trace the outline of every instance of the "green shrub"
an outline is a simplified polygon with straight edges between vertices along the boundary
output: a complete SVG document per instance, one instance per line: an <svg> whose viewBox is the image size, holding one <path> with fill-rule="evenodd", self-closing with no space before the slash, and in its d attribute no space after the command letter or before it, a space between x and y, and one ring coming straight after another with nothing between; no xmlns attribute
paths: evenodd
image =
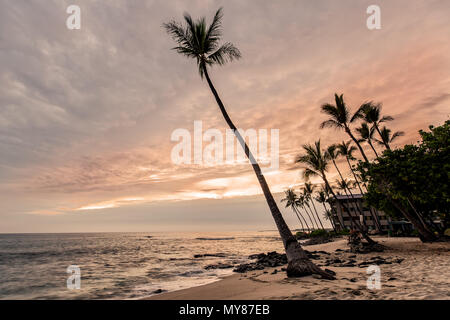
<svg viewBox="0 0 450 320"><path fill-rule="evenodd" d="M345 236L350 235L350 231L347 229L343 229L345 230L342 230L338 232L337 231L337 235L341 235Z"/></svg>
<svg viewBox="0 0 450 320"><path fill-rule="evenodd" d="M296 238L299 239L305 239L309 238L309 235L307 233L303 232L297 232L296 234Z"/></svg>
<svg viewBox="0 0 450 320"><path fill-rule="evenodd" d="M312 237L328 237L329 235L329 234L326 230L322 229L317 229L319 230L315 230L311 232L309 236Z"/></svg>

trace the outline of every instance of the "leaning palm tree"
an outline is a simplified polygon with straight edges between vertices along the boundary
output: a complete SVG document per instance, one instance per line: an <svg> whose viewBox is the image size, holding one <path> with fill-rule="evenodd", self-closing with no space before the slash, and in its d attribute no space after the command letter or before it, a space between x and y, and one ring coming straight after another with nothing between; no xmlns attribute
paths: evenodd
<svg viewBox="0 0 450 320"><path fill-rule="evenodd" d="M362 142L367 142L371 148L377 158L378 158L378 154L375 148L374 147L372 142L374 139L373 135L375 131L375 126L372 126L370 129L367 122L363 122L360 127L356 129L360 137L361 138L357 140L361 143Z"/></svg>
<svg viewBox="0 0 450 320"><path fill-rule="evenodd" d="M309 200L311 201L314 211L319 222L322 228L323 230L324 228L322 222L318 214L317 210L315 206L313 197L312 196L315 190L316 186L311 183L307 182L305 182L304 188L304 192L308 194Z"/></svg>
<svg viewBox="0 0 450 320"><path fill-rule="evenodd" d="M350 124L356 121L360 116L360 111L351 116L348 108L343 98L343 94L339 95L335 94L335 105L327 103L321 106L322 112L326 114L331 118L321 123L320 128L324 128L329 127L333 128L342 129L350 136L357 146L366 163L370 162L369 161L363 149L360 144L356 138L353 134L350 128Z"/></svg>
<svg viewBox="0 0 450 320"><path fill-rule="evenodd" d="M286 203L285 207L288 208L289 206L296 215L301 225L301 229L303 233L305 229L303 222L301 219L297 210L298 202L298 197L294 191L293 189L289 189L285 191L285 198L281 199L281 202L286 202ZM309 228L308 226L308 230L309 232Z"/></svg>
<svg viewBox="0 0 450 320"><path fill-rule="evenodd" d="M380 129L380 125L385 122L394 120L394 118L390 116L381 116L382 104L374 104L372 101L367 103L363 104L355 114L355 117L363 119L366 123L372 124L373 128L377 131L382 139L382 133ZM383 143L386 148L390 150L389 143Z"/></svg>
<svg viewBox="0 0 450 320"><path fill-rule="evenodd" d="M221 66L227 63L240 58L242 54L232 43L227 42L221 45L222 29L222 9L220 8L216 13L211 24L208 26L204 18L194 21L188 13L184 14L185 25L181 24L175 21L164 23L163 26L169 35L171 35L177 45L174 50L178 53L196 61L201 78L205 77L211 91L226 122L235 135L244 150L247 157L250 161L266 200L283 242L286 252L288 261L287 276L302 276L314 274L320 274L323 278L334 279L334 276L322 270L311 261L294 236L285 221L272 194L259 165L250 151L248 146L229 116L222 101L209 76L208 69L215 65Z"/></svg>
<svg viewBox="0 0 450 320"><path fill-rule="evenodd" d="M387 128L385 126L381 129L380 134L381 140L375 139L374 140L380 145L384 145L389 150L391 149L390 146L391 143L401 136L404 136L404 132L402 131L398 131L391 135L391 130Z"/></svg>
<svg viewBox="0 0 450 320"><path fill-rule="evenodd" d="M303 149L305 150L306 154L301 155L297 157L296 162L305 165L303 173L304 178L308 180L310 178L314 176L318 176L324 181L326 189L330 191L335 201L338 202L338 199L330 184L326 175L327 169L328 171L329 159L327 153L321 149L321 144L319 139L312 145L303 145ZM364 238L371 244L375 243L367 234L363 229L359 223L355 223L356 227L361 233ZM348 206L346 204L342 203L346 210L350 213Z"/></svg>

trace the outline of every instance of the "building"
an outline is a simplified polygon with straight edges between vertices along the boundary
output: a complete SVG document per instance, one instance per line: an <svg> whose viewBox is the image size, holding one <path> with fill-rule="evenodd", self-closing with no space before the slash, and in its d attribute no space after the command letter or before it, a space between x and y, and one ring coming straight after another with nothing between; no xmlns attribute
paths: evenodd
<svg viewBox="0 0 450 320"><path fill-rule="evenodd" d="M390 228L391 222L390 218L383 212L367 206L363 201L363 196L360 194L355 194L351 195L338 195L336 196L338 200L332 203L332 218L337 229L355 229L355 224L359 223L369 231L387 232Z"/></svg>

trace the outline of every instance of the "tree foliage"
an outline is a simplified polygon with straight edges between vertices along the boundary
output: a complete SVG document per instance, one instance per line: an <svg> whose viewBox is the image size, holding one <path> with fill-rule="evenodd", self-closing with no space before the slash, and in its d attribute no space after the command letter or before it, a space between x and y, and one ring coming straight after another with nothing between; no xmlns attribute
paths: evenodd
<svg viewBox="0 0 450 320"><path fill-rule="evenodd" d="M365 197L370 204L398 218L400 214L386 198L386 192L394 199L402 203L405 208L409 208L417 215L422 215L428 223L434 217L439 216L444 223L446 228L449 224L450 202L449 190L450 172L450 147L449 143L450 131L450 123L448 119L443 126L436 127L430 126L428 132L420 130L421 141L414 145L407 145L395 150L387 150L378 158L370 164L360 163L359 169L368 184L368 192Z"/></svg>

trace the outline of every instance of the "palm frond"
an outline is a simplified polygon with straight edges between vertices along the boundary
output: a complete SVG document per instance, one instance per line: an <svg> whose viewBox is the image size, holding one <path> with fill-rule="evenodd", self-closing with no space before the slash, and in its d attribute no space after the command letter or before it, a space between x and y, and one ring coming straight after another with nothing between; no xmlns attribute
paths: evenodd
<svg viewBox="0 0 450 320"><path fill-rule="evenodd" d="M397 138L403 136L404 136L405 133L402 131L397 131L399 132L395 132L392 136L390 140L390 142L392 142Z"/></svg>
<svg viewBox="0 0 450 320"><path fill-rule="evenodd" d="M321 129L326 128L343 128L343 125L335 120L330 119L321 123L320 127Z"/></svg>
<svg viewBox="0 0 450 320"><path fill-rule="evenodd" d="M219 42L222 35L222 24L223 12L223 8L219 8L216 13L214 17L212 22L208 28L206 35L206 38L209 40L208 43L207 51L210 52L215 50L218 46L217 42Z"/></svg>
<svg viewBox="0 0 450 320"><path fill-rule="evenodd" d="M203 17L194 21L188 13L184 13L184 18L185 26L179 23L172 21L162 24L167 32L174 40L178 45L174 49L178 53L190 58L196 59L200 76L203 78L204 72L207 66L211 66L215 64L220 65L227 63L240 58L242 53L232 44L227 42L220 47L219 43L222 33L222 17L223 19L222 7L216 13L211 24L207 26L205 17Z"/></svg>
<svg viewBox="0 0 450 320"><path fill-rule="evenodd" d="M215 63L219 65L223 65L228 62L231 62L240 58L241 54L238 48L237 48L231 43L226 43L220 47L217 51L208 56L208 63Z"/></svg>
<svg viewBox="0 0 450 320"><path fill-rule="evenodd" d="M383 116L379 121L379 123L381 123L389 121L393 121L395 119L391 116Z"/></svg>

